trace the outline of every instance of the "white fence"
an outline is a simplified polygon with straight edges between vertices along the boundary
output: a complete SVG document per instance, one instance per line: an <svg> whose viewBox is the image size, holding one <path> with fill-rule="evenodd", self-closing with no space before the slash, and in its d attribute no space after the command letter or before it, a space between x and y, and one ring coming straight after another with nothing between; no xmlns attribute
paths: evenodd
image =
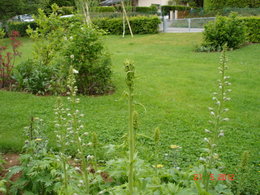
<svg viewBox="0 0 260 195"><path fill-rule="evenodd" d="M176 19L171 19L173 20L163 18L163 32L202 32L204 29L204 25L208 23L210 21L214 21L215 19L215 17L207 17L205 18L194 18Z"/></svg>

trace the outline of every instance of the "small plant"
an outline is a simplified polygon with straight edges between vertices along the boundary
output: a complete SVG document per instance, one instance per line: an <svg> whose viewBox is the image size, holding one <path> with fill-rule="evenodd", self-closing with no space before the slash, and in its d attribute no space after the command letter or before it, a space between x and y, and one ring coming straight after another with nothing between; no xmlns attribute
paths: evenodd
<svg viewBox="0 0 260 195"><path fill-rule="evenodd" d="M55 93L57 88L58 91L60 91L61 87L53 88L55 87L54 83L58 84L57 83L56 78L58 77L57 73L57 69L53 66L46 66L34 60L29 59L29 60L23 62L17 65L14 69L13 74L13 78L16 82L14 86L16 90L20 90L28 92L35 94L45 95L46 94Z"/></svg>
<svg viewBox="0 0 260 195"><path fill-rule="evenodd" d="M19 32L15 31L12 31L10 35L11 48L12 52L9 52L7 47L3 46L0 46L0 88L10 88L13 81L12 77L12 73L16 57L19 56L20 56L20 51L19 53L18 49L21 44L21 43L18 39L17 41L17 37L19 37Z"/></svg>

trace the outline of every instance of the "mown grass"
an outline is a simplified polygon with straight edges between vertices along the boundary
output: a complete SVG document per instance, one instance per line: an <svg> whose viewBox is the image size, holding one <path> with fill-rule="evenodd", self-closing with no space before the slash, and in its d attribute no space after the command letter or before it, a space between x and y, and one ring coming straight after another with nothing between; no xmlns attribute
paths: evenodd
<svg viewBox="0 0 260 195"><path fill-rule="evenodd" d="M138 78L136 84L136 99L146 107L146 113L141 106L137 108L139 112L139 133L152 136L155 127L159 127L161 131L161 142L159 160L162 164L166 163L163 155L170 152L169 145L174 143L183 147L179 157L180 166L186 166L193 162L197 161L203 143L201 139L205 137L203 129L209 127L208 123L209 115L207 108L212 105L211 94L217 86L219 53L196 53L193 48L201 42L202 36L199 32L198 34L166 34L135 36L133 39L129 37L123 38L116 36L103 37L107 47L111 54L113 62L113 81L116 87L116 91L113 95L94 97L81 97L80 109L86 116L84 120L87 130L91 132L96 131L100 144L104 145L108 143L123 143L122 137L127 131L127 104L121 93L125 90L123 63L125 59L130 59L135 62ZM227 72L231 77L232 86L231 101L228 105L231 111L227 115L231 120L225 128L225 137L220 140L220 153L228 168L227 172L233 173L243 151L250 151L251 157L251 164L253 168L252 177L257 179L259 161L260 113L260 62L259 58L260 44L253 44L234 51L228 52L230 70ZM53 117L53 109L56 97L41 97L24 93L0 91L0 151L7 152L7 151L20 152L24 141L23 127L28 125L31 116L38 116L47 121ZM152 141L141 136L138 140L139 153L142 158L152 161L153 147ZM23 56L17 63L28 58L32 57L32 42L24 37L22 50ZM51 127L49 135L53 135Z"/></svg>

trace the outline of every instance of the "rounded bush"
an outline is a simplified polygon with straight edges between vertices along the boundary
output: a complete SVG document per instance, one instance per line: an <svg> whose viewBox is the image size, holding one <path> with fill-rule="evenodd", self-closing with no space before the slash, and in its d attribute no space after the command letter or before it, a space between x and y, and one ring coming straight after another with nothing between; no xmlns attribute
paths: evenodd
<svg viewBox="0 0 260 195"><path fill-rule="evenodd" d="M206 25L203 27L205 27L205 31L203 33L203 38L204 40L202 45L203 47L212 48L212 50L221 50L225 44L226 44L229 49L236 49L240 47L245 42L246 38L246 29L244 24L239 19L236 14L232 13L228 17L218 16L215 21L210 22Z"/></svg>

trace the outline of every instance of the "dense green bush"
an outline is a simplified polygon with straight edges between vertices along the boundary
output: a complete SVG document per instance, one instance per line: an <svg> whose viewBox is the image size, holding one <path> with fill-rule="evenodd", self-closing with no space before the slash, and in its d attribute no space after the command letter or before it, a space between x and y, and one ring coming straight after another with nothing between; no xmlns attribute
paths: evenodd
<svg viewBox="0 0 260 195"><path fill-rule="evenodd" d="M226 44L229 49L234 49L238 48L245 42L246 38L246 30L244 24L239 19L236 14L232 13L229 17L219 16L217 17L215 21L210 22L203 27L205 27L205 31L203 33L203 38L204 40L202 46L208 48L215 51L218 50L222 50L223 46Z"/></svg>
<svg viewBox="0 0 260 195"><path fill-rule="evenodd" d="M70 26L70 31L71 36L64 40L64 47L62 50L62 54L65 58L65 63L67 66L63 72L67 71L71 65L78 71L76 78L77 82L77 86L80 93L89 95L102 94L106 93L112 90L111 86L111 61L109 56L106 52L103 44L100 40L101 33L95 29L86 26L80 23L75 23Z"/></svg>
<svg viewBox="0 0 260 195"><path fill-rule="evenodd" d="M176 11L174 10L183 11L189 10L192 8L187 6L182 6L178 5L174 6L168 5L166 5L161 7L162 11L162 13L164 16L169 14L170 11Z"/></svg>
<svg viewBox="0 0 260 195"><path fill-rule="evenodd" d="M246 31L247 41L251 42L258 43L260 42L260 17L243 17L239 19L242 20L246 27Z"/></svg>
<svg viewBox="0 0 260 195"><path fill-rule="evenodd" d="M130 17L129 20L134 34L149 34L158 33L158 28L161 21L160 21L158 17L154 16L137 16L135 17ZM93 23L99 27L101 29L105 30L107 33L112 34L122 34L123 31L122 18L100 18L102 19L97 19L93 20ZM130 33L128 28L126 28L126 34L128 34Z"/></svg>
<svg viewBox="0 0 260 195"><path fill-rule="evenodd" d="M26 31L29 25L32 29L36 29L37 25L36 22L10 22L6 25L8 25L7 27L8 33L12 32L13 31L18 31L20 34L20 36L27 36L27 35Z"/></svg>

